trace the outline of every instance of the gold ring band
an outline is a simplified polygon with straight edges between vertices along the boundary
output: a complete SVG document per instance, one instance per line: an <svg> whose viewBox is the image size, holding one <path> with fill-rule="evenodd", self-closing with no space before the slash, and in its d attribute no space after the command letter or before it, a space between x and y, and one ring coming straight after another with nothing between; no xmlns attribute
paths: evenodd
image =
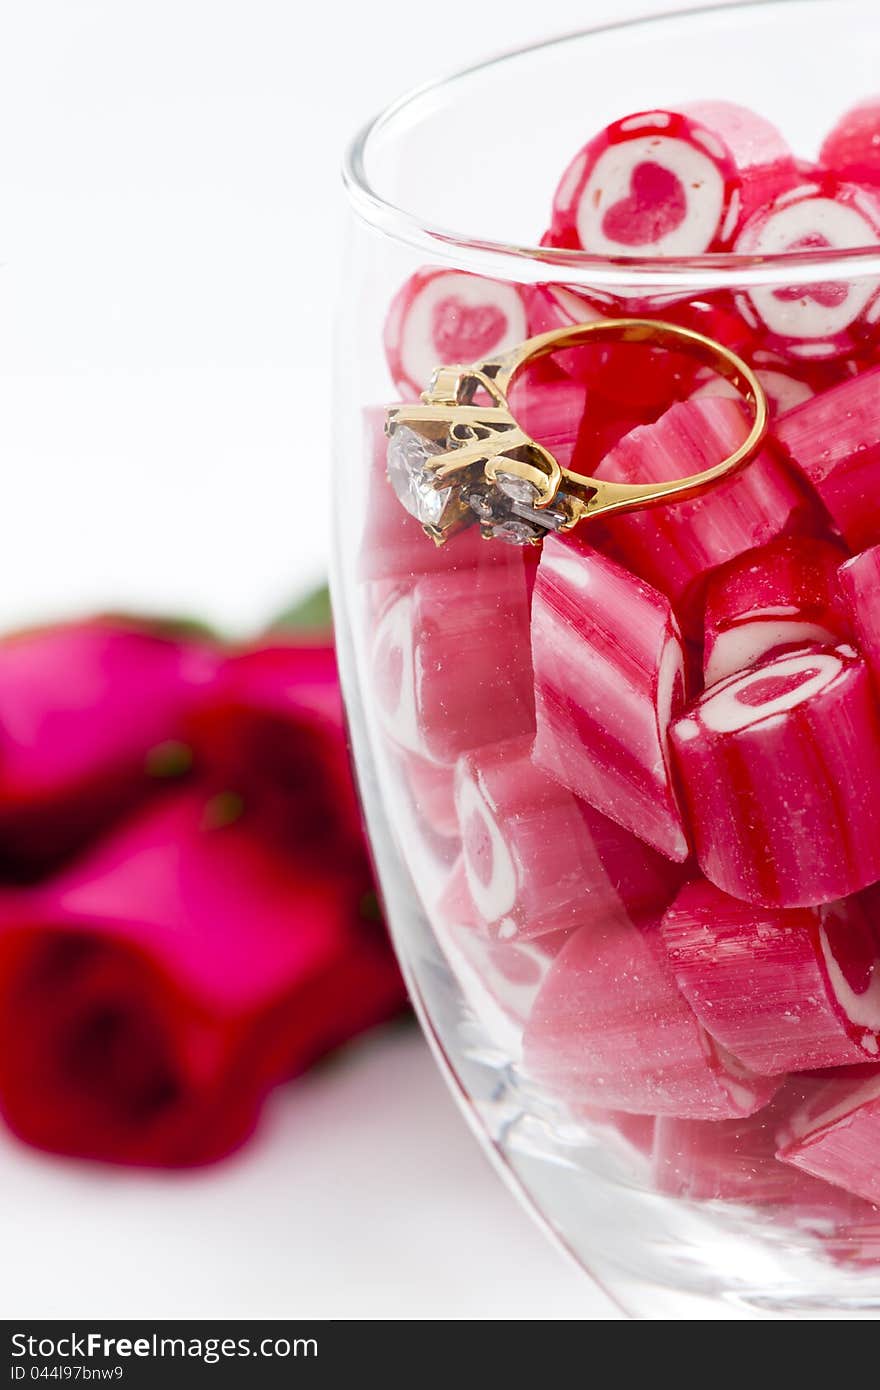
<svg viewBox="0 0 880 1390"><path fill-rule="evenodd" d="M441 495L442 505L433 504L430 519L420 516L427 534L440 544L479 516L479 506L492 507L492 488L521 499L519 511L532 519L515 538L525 542L540 539L541 530L568 530L582 520L599 515L693 497L740 468L756 455L768 431L768 406L764 389L749 365L724 345L691 329L663 321L634 318L599 319L546 332L530 338L508 352L477 364L437 367L420 403L395 405L387 411L386 432L389 437L389 476L405 454L410 469L420 470L426 488ZM740 448L710 468L683 478L642 484L617 483L564 470L551 452L521 429L507 401L514 378L529 364L562 349L569 349L595 341L638 343L688 353L730 383L752 410L752 425ZM481 390L492 404L473 403ZM522 499L529 499L524 513Z"/></svg>

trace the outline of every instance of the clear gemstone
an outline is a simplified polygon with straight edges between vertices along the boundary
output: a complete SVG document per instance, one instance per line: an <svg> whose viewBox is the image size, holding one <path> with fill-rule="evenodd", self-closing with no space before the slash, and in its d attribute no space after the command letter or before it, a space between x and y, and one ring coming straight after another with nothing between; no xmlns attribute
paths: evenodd
<svg viewBox="0 0 880 1390"><path fill-rule="evenodd" d="M511 517L497 523L491 529L492 538L512 545L526 545L546 533L542 530L527 522Z"/></svg>
<svg viewBox="0 0 880 1390"><path fill-rule="evenodd" d="M429 459L445 452L444 446L426 438L408 426L399 425L390 437L387 452L387 472L389 480L398 498L406 510L423 525L439 526L445 509L451 495L452 488L433 489L433 472L428 463Z"/></svg>
<svg viewBox="0 0 880 1390"><path fill-rule="evenodd" d="M514 475L498 471L497 483L503 493L514 502L533 506L537 498L537 490L534 485L526 479L520 478Z"/></svg>
<svg viewBox="0 0 880 1390"><path fill-rule="evenodd" d="M516 544L525 544L561 527L568 519L566 511L558 506L539 510L535 505L539 493L534 485L527 480L499 471L496 485L485 483L469 492L467 498L468 503L479 519L485 531L493 538Z"/></svg>

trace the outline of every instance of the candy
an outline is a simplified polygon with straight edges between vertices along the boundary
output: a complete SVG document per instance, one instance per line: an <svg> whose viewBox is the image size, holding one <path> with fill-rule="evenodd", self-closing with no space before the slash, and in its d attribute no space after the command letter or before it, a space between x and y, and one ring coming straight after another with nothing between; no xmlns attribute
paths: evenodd
<svg viewBox="0 0 880 1390"><path fill-rule="evenodd" d="M876 333L880 304L877 278L811 280L798 277L797 269L791 270L789 284L754 287L737 295L737 305L745 318L766 335L766 341L787 356L813 360L832 357L849 352ZM757 212L740 233L734 249L738 255L762 257L800 251L836 251L876 244L880 238L880 201L875 193L852 184L840 183L830 177L786 191L775 202Z"/></svg>
<svg viewBox="0 0 880 1390"><path fill-rule="evenodd" d="M710 576L705 597L704 676L707 685L787 649L813 644L831 645L850 636L850 625L837 578L844 552L827 541L801 537L786 537L738 557Z"/></svg>
<svg viewBox="0 0 880 1390"><path fill-rule="evenodd" d="M470 896L463 862L459 860L453 865L439 900L428 912L440 944L474 1017L482 1027L487 1040L502 1052L506 1060L517 1061L521 1058L523 1032L541 985L553 961L569 938L569 933L562 931L545 935L536 940L505 942L491 939L477 929L478 915Z"/></svg>
<svg viewBox="0 0 880 1390"><path fill-rule="evenodd" d="M410 793L414 810L421 824L439 835L449 837L457 835L458 825L454 793L454 771L452 767L432 762L413 753L401 753L402 772Z"/></svg>
<svg viewBox="0 0 880 1390"><path fill-rule="evenodd" d="M618 120L596 135L575 157L566 170L555 192L551 230L554 242L607 256L685 256L726 248L743 218L795 178L794 161L779 133L770 123L740 107L725 102L706 102L683 111L657 110L638 113Z"/></svg>
<svg viewBox="0 0 880 1390"><path fill-rule="evenodd" d="M767 367L757 370L756 374L766 394L771 417L774 418L785 413L812 397L816 393L809 382L795 375L789 370L782 370L777 367Z"/></svg>
<svg viewBox="0 0 880 1390"><path fill-rule="evenodd" d="M811 1210L821 1209L833 1202L833 1189L777 1160L778 1137L793 1109L803 1104L806 1095L817 1090L818 1083L790 1077L767 1106L748 1117L713 1122L662 1116L656 1120L652 1153L654 1181L659 1191L696 1200L744 1201L753 1205L780 1204L806 1206Z"/></svg>
<svg viewBox="0 0 880 1390"><path fill-rule="evenodd" d="M731 200L738 205L738 221L741 226L756 209L765 205L781 191L801 176L800 165L777 127L764 117L741 105L726 100L704 100L690 103L684 109L690 119L698 121L727 147L736 165L738 186Z"/></svg>
<svg viewBox="0 0 880 1390"><path fill-rule="evenodd" d="M839 588L848 607L856 644L871 671L876 685L880 683L880 546L872 546L841 565L838 571Z"/></svg>
<svg viewBox="0 0 880 1390"><path fill-rule="evenodd" d="M875 1203L880 1203L880 1075L871 1079L851 1082L837 1080L828 1082L793 1118L791 1126L793 1137L779 1152L778 1156L782 1161Z"/></svg>
<svg viewBox="0 0 880 1390"><path fill-rule="evenodd" d="M632 570L669 597L690 628L697 621L690 610L699 606L699 590L708 571L755 547L766 544L782 532L798 528L807 508L798 486L768 449L764 449L738 476L722 481L694 499L607 517L604 521L615 552ZM663 481L693 474L721 462L745 440L748 427L742 403L718 396L674 404L657 422L633 430L610 451L595 472L599 478L628 483Z"/></svg>
<svg viewBox="0 0 880 1390"><path fill-rule="evenodd" d="M820 159L823 165L832 170L841 178L857 183L873 185L880 184L880 98L875 97L859 103L845 113L825 138L820 151Z"/></svg>
<svg viewBox="0 0 880 1390"><path fill-rule="evenodd" d="M664 907L674 892L681 875L671 864L538 768L531 759L531 740L517 740L481 749L463 758L458 764L456 797L464 862L470 893L480 918L492 934L504 939L537 937L549 931L574 928L606 915Z"/></svg>
<svg viewBox="0 0 880 1390"><path fill-rule="evenodd" d="M632 423L640 423L673 400L685 397L699 369L694 357L684 353L652 348L643 344L616 342L597 342L572 349L563 349L553 354L553 362L572 378L586 384L590 393L587 417L589 422L598 414L603 415L609 404L639 415ZM530 333L538 333L568 327L600 318L601 314L580 295L564 287L536 286L525 292L529 308Z"/></svg>
<svg viewBox="0 0 880 1390"><path fill-rule="evenodd" d="M564 468L570 468L587 402L586 390L583 383L564 376L559 380L536 380L527 378L522 386L515 385L511 397L511 405L518 422L529 436L548 449Z"/></svg>
<svg viewBox="0 0 880 1390"><path fill-rule="evenodd" d="M719 1120L752 1113L770 1100L779 1083L774 1079L754 1076L705 1033L676 985L661 942L656 919L637 925L625 919L608 919L582 927L564 944L539 991L524 1037L524 1065L527 1075L568 1100L633 1112Z"/></svg>
<svg viewBox="0 0 880 1390"><path fill-rule="evenodd" d="M595 476L603 460L624 436L645 422L645 412L624 412L622 408L597 395L592 395L582 420L571 465L575 472L588 476ZM590 536L593 543L604 548L608 533L601 520L590 522Z"/></svg>
<svg viewBox="0 0 880 1390"><path fill-rule="evenodd" d="M429 268L418 271L403 285L392 303L385 326L385 349L392 380L405 399L416 399L427 386L437 365L474 363L506 351L522 342L528 335L525 306L516 286L453 270Z"/></svg>
<svg viewBox="0 0 880 1390"><path fill-rule="evenodd" d="M534 335L598 319L603 316L582 294L560 285L547 284L524 287L522 294L527 313L529 334ZM566 355L565 351L553 355L557 363L565 361Z"/></svg>
<svg viewBox="0 0 880 1390"><path fill-rule="evenodd" d="M667 599L606 557L573 538L550 537L544 544L533 595L532 634L537 726L534 762L581 798L669 858L681 862L688 858L688 842L667 762L667 728L685 698L682 637Z"/></svg>
<svg viewBox="0 0 880 1390"><path fill-rule="evenodd" d="M857 897L820 908L762 909L732 898L702 879L686 885L663 917L661 932L678 985L706 1030L754 1071L767 1075L862 1062L877 1054L880 1025L880 943L873 922L876 906Z"/></svg>
<svg viewBox="0 0 880 1390"><path fill-rule="evenodd" d="M594 1106L570 1106L569 1110L578 1120L583 1119L600 1126L625 1140L629 1149L644 1157L650 1157L653 1151L655 1130L658 1121L655 1116L646 1114L632 1114L622 1111L609 1110Z"/></svg>
<svg viewBox="0 0 880 1390"><path fill-rule="evenodd" d="M850 647L816 647L776 658L714 684L671 729L671 740L701 870L717 887L745 901L769 906L788 907L825 903L859 890L880 877L880 839L875 822L876 787L880 784L880 723L865 665Z"/></svg>
<svg viewBox="0 0 880 1390"><path fill-rule="evenodd" d="M410 590L392 599L377 624L372 643L372 678L382 727L390 743L435 763L451 764L465 751L530 732L534 726L533 682L529 654L527 573L519 549L496 547L510 562L469 572L438 573L421 577Z"/></svg>
<svg viewBox="0 0 880 1390"><path fill-rule="evenodd" d="M850 548L858 551L880 540L880 367L876 366L820 394L789 412L776 423L774 436L786 456L817 494Z"/></svg>
<svg viewBox="0 0 880 1390"><path fill-rule="evenodd" d="M771 418L775 418L812 398L815 393L813 386L805 379L795 374L787 363L784 367L777 365L756 369L756 374L765 392ZM724 396L735 399L739 395L732 384L706 371L700 375L696 389L691 394L691 399L700 399L710 396Z"/></svg>

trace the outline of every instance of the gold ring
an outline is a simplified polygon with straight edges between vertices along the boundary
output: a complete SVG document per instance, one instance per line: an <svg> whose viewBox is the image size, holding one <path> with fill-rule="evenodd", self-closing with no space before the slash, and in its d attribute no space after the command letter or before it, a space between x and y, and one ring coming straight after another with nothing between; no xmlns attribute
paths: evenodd
<svg viewBox="0 0 880 1390"><path fill-rule="evenodd" d="M763 387L748 364L722 344L695 331L668 322L634 318L599 319L542 333L501 355L476 364L437 367L419 404L399 404L387 409L388 477L405 507L422 522L424 531L438 544L477 520L487 536L501 533L491 518L513 519L501 529L507 540L537 544L548 531L567 531L582 520L604 514L693 497L748 463L760 449L768 428L768 405ZM507 400L514 378L529 363L561 349L607 340L646 344L689 353L733 385L752 411L752 428L738 449L714 466L683 478L642 484L615 483L563 469L551 452L521 429ZM491 404L473 403L481 390Z"/></svg>

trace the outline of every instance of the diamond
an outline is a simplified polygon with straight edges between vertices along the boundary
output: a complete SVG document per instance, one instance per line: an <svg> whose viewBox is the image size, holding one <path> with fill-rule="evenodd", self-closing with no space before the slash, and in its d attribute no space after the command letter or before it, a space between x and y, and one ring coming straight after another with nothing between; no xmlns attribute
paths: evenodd
<svg viewBox="0 0 880 1390"><path fill-rule="evenodd" d="M565 509L557 506L539 510L535 505L538 498L537 488L529 480L499 471L495 485L484 483L469 490L466 500L477 516L485 533L492 538L520 545L527 544L561 528L570 519Z"/></svg>
<svg viewBox="0 0 880 1390"><path fill-rule="evenodd" d="M434 474L428 460L446 451L444 445L426 438L408 426L398 425L390 437L387 452L387 473L389 481L403 507L423 525L439 527L452 491L451 487L436 489L432 486Z"/></svg>

